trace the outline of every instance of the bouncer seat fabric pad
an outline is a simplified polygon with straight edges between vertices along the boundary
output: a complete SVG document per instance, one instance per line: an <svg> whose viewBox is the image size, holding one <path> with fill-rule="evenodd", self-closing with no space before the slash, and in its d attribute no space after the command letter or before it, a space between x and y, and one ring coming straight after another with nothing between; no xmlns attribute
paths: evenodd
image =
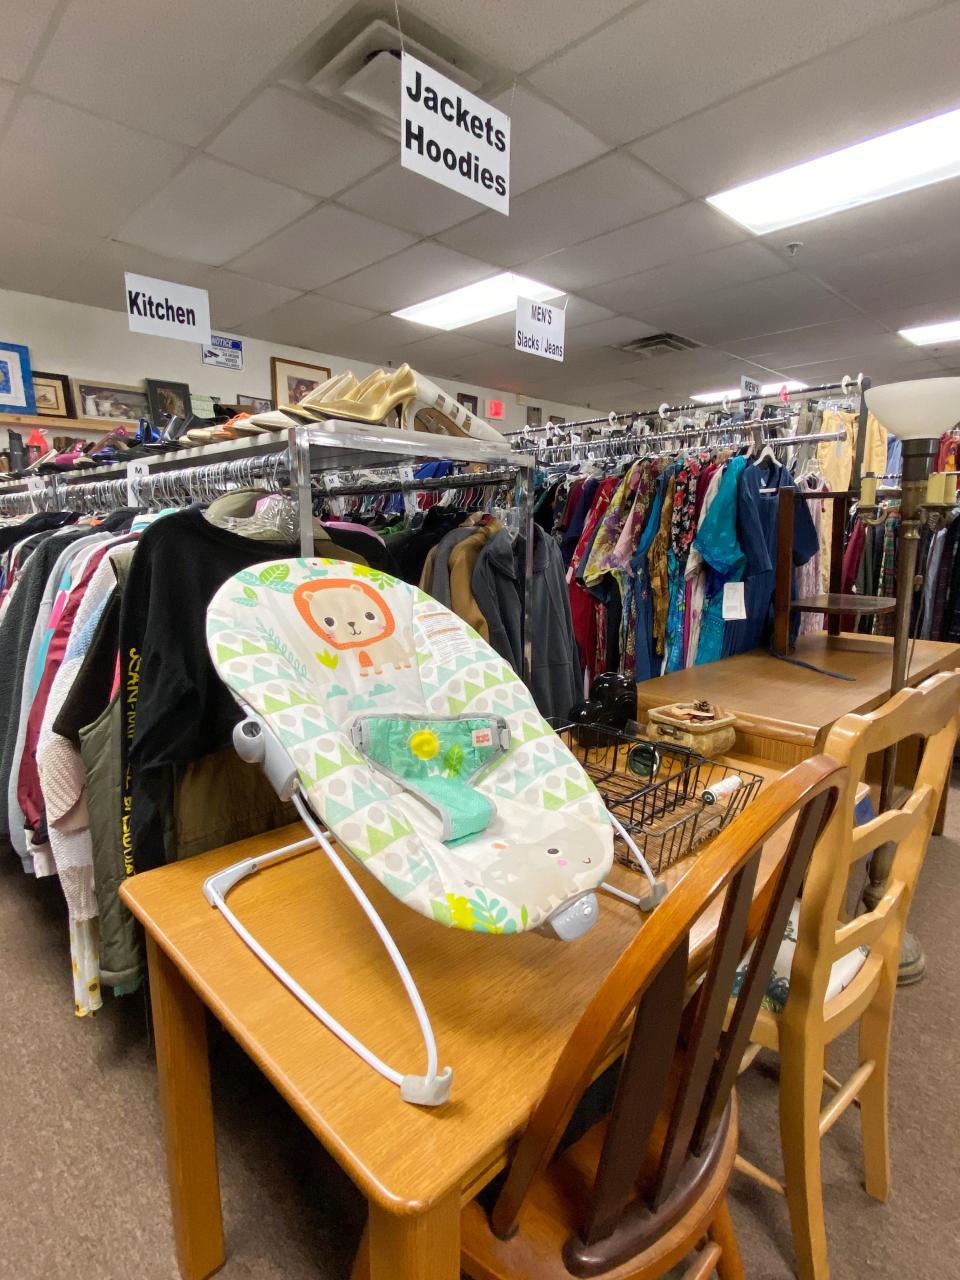
<svg viewBox="0 0 960 1280"><path fill-rule="evenodd" d="M451 927L489 933L514 933L536 928L566 902L600 885L613 865L613 831L601 797L581 766L539 713L526 686L492 648L460 618L423 592L376 569L332 559L295 559L255 565L229 579L216 594L207 612L207 642L214 667L241 704L258 715L288 752L310 807L347 850L394 895L425 916ZM408 721L411 731L395 740L418 761L441 756L437 780L470 785L490 806L476 833L450 840L440 805L426 803L403 782L417 773L401 756L392 776L361 752L354 740L355 725L370 716ZM440 722L474 717L484 724L504 723L506 749L485 754L444 750Z"/></svg>

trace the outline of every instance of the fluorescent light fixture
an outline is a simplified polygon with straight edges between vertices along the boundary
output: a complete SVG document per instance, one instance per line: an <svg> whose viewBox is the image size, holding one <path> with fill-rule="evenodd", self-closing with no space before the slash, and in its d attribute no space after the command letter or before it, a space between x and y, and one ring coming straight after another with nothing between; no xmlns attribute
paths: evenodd
<svg viewBox="0 0 960 1280"><path fill-rule="evenodd" d="M536 301L545 301L561 296L564 292L542 283L510 272L505 272L482 281L447 293L392 313L396 317L443 330L452 330L515 310L518 297L524 297Z"/></svg>
<svg viewBox="0 0 960 1280"><path fill-rule="evenodd" d="M934 183L960 176L960 108L879 136L707 198L707 202L759 235L822 217Z"/></svg>
<svg viewBox="0 0 960 1280"><path fill-rule="evenodd" d="M929 325L903 329L898 332L904 338L915 345L921 346L960 341L960 320L954 320Z"/></svg>
<svg viewBox="0 0 960 1280"><path fill-rule="evenodd" d="M742 398L742 390L738 387L697 393L690 396L690 400L701 403L711 403L720 401L725 398L735 402ZM764 397L777 395L784 386L788 392L804 390L807 384L798 381L785 379L774 383L762 384L760 395Z"/></svg>

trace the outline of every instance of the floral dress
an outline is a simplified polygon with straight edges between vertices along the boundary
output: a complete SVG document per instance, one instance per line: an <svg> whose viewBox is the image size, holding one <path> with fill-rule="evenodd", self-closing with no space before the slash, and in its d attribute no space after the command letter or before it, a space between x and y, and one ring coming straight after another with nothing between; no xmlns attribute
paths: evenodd
<svg viewBox="0 0 960 1280"><path fill-rule="evenodd" d="M696 499L697 483L703 464L699 458L692 457L685 460L677 473L670 531L670 543L668 553L668 569L669 599L666 634L666 673L683 668L683 644L686 591L685 569L690 547L696 532Z"/></svg>

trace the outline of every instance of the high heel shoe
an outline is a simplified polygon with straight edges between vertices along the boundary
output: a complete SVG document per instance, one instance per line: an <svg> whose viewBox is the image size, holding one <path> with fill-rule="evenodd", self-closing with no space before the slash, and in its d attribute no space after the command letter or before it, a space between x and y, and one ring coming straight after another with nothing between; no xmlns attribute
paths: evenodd
<svg viewBox="0 0 960 1280"><path fill-rule="evenodd" d="M366 425L384 424L391 413L397 412L401 428L407 430L423 430L435 434L445 434L469 438L502 441L502 436L497 430L467 410L433 383L404 364L390 377L382 375L378 381L372 374L362 395L358 391L352 399L329 400L311 409L317 418L335 418Z"/></svg>
<svg viewBox="0 0 960 1280"><path fill-rule="evenodd" d="M358 383L351 370L347 370L330 378L303 397L300 404L309 408L319 404L329 398L346 398L357 389Z"/></svg>
<svg viewBox="0 0 960 1280"><path fill-rule="evenodd" d="M309 405L302 403L294 407L283 406L283 412L307 414L315 421L339 418L371 425L381 422L385 413L390 411L391 405L387 404L393 376L382 370L376 370L363 380L348 397L331 399Z"/></svg>

